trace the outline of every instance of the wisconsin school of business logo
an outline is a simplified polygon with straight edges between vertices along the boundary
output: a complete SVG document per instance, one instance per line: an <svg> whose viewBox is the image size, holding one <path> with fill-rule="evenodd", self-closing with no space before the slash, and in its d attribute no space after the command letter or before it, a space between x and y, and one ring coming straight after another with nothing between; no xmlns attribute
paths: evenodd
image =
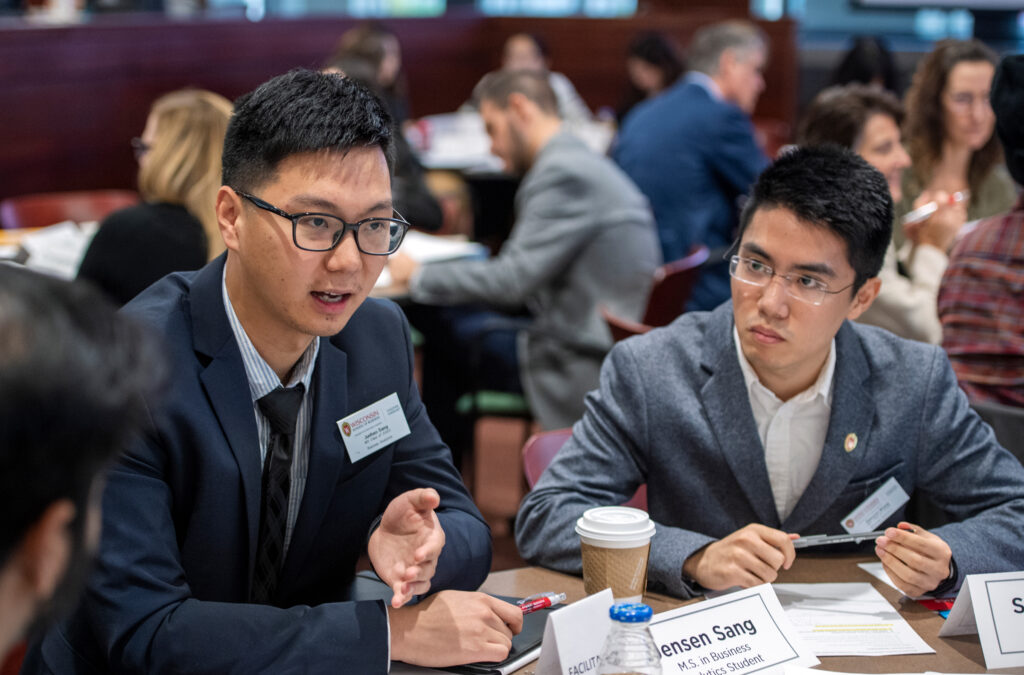
<svg viewBox="0 0 1024 675"><path fill-rule="evenodd" d="M351 436L351 432L352 430L350 424L347 422L342 422L342 431L346 437Z"/></svg>

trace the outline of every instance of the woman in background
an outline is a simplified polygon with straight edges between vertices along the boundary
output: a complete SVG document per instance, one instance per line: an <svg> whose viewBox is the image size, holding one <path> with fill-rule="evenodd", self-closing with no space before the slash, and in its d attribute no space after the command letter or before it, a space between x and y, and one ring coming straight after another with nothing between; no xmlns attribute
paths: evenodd
<svg viewBox="0 0 1024 675"><path fill-rule="evenodd" d="M343 33L338 42L334 52L327 63L327 68L336 67L338 62L355 58L360 59L370 64L374 73L372 81L375 87L375 91L385 104L394 119L396 126L399 130L409 117L408 90L406 79L402 67L402 56L400 43L395 33L381 23L367 21Z"/></svg>
<svg viewBox="0 0 1024 675"><path fill-rule="evenodd" d="M941 279L948 263L947 253L958 230L967 216L962 203L949 204L947 195L937 192L941 205L934 214L913 230L912 253L906 261L906 274L899 272L895 247L890 243L878 277L883 281L878 296L858 321L883 327L902 337L937 344L941 339L941 327L937 312L937 295ZM828 88L821 92L808 107L798 132L797 141L800 145L838 144L855 152L882 173L886 179L894 202L901 201L903 175L912 163L901 143L900 127L904 114L903 107L893 94L869 85L852 84ZM928 199L932 195L921 195L920 200Z"/></svg>
<svg viewBox="0 0 1024 675"><path fill-rule="evenodd" d="M139 166L138 185L144 203L115 212L104 220L84 257L77 277L93 281L117 302L124 304L151 284L171 272L197 269L224 250L215 215L216 194L221 184L221 157L225 132L232 110L232 104L220 95L203 90L185 89L161 96L152 106L142 136L132 140Z"/></svg>
<svg viewBox="0 0 1024 675"><path fill-rule="evenodd" d="M1015 201L1016 191L1002 161L1002 150L993 132L995 120L989 101L989 94L997 60L996 53L978 40L942 40L919 64L906 97L907 118L904 130L905 141L912 163L912 169L904 174L903 199L897 206L897 217L907 214L921 193L941 191L951 195L959 192L967 195L967 220L974 220L1008 211ZM893 238L898 248L904 243L904 234L898 217Z"/></svg>
<svg viewBox="0 0 1024 675"><path fill-rule="evenodd" d="M630 110L637 104L660 93L674 84L683 72L683 62L678 47L664 34L654 31L639 33L630 43L627 53L626 65L629 82L629 88L616 112L617 121L621 124Z"/></svg>

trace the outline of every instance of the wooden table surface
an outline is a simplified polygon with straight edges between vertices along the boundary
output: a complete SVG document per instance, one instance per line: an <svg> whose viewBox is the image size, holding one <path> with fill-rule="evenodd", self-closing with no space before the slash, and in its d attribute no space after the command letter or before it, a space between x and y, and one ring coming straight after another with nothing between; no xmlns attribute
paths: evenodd
<svg viewBox="0 0 1024 675"><path fill-rule="evenodd" d="M860 673L922 673L928 671L947 673L973 673L986 672L983 655L977 635L939 639L938 632L945 621L937 613L926 609L916 602L902 597L900 593L859 569L856 563L877 561L872 557L852 555L818 556L801 552L791 569L780 573L779 583L870 582L898 610L900 614L937 653L925 655L842 657L821 657L820 670ZM524 596L543 591L565 592L571 602L585 597L581 578L539 568L522 568L492 573L481 589L491 593L515 596ZM701 600L682 601L660 594L648 593L643 599L656 613ZM1024 675L1024 667L991 671ZM516 672L523 674L533 671L532 664Z"/></svg>

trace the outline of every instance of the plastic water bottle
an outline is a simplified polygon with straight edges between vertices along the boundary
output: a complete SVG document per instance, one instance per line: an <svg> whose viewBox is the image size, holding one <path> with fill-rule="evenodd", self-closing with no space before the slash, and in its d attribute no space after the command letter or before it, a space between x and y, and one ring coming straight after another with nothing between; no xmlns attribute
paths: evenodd
<svg viewBox="0 0 1024 675"><path fill-rule="evenodd" d="M648 627L652 616L652 610L650 606L640 603L620 603L612 606L609 611L612 625L603 648L597 675L661 675L662 671L660 654Z"/></svg>

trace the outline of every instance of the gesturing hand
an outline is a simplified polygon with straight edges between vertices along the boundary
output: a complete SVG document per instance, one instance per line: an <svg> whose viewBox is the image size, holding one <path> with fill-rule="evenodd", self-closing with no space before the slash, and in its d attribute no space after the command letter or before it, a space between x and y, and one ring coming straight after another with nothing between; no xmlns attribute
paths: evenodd
<svg viewBox="0 0 1024 675"><path fill-rule="evenodd" d="M877 539L875 552L883 564L883 568L896 586L908 596L917 597L933 590L949 577L952 555L951 550L947 543L939 537L918 526L905 522L900 522L897 527L887 528L884 535Z"/></svg>
<svg viewBox="0 0 1024 675"><path fill-rule="evenodd" d="M788 570L797 555L791 541L799 535L790 534L759 524L750 524L718 541L711 543L688 558L683 564L683 572L706 589L719 590L734 586L749 587L774 581L780 566Z"/></svg>
<svg viewBox="0 0 1024 675"><path fill-rule="evenodd" d="M426 593L445 542L444 532L434 511L440 504L439 494L433 488L421 488L406 492L393 499L385 510L378 528L371 535L368 545L368 554L375 571L393 590L392 607L398 608L408 602L413 595Z"/></svg>

